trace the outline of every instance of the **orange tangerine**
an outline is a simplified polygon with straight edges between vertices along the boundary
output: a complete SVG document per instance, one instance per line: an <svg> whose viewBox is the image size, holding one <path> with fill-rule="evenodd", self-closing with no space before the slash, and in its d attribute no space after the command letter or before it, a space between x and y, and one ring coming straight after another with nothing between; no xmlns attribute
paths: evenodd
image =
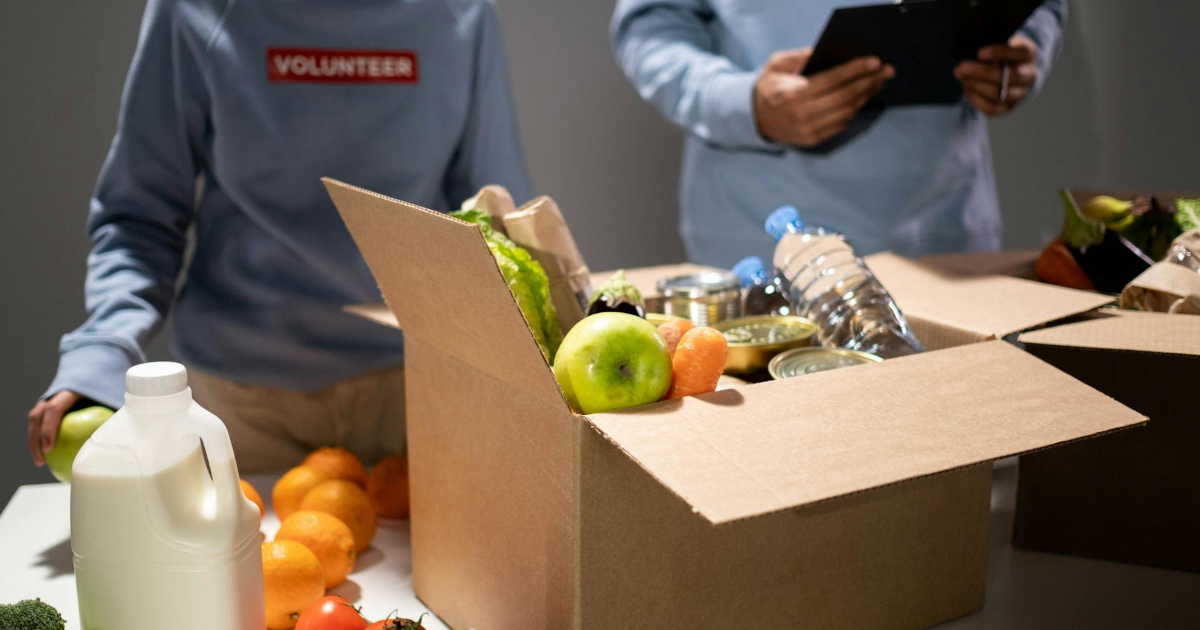
<svg viewBox="0 0 1200 630"><path fill-rule="evenodd" d="M299 466L286 472L274 486L272 493L272 501L276 515L281 521L298 509L301 501L310 490L319 484L330 479L329 475L321 470L306 466Z"/></svg>
<svg viewBox="0 0 1200 630"><path fill-rule="evenodd" d="M691 320L681 319L673 319L658 326L658 331L667 343L670 354L674 356L681 338L686 332L694 327Z"/></svg>
<svg viewBox="0 0 1200 630"><path fill-rule="evenodd" d="M335 447L327 447L311 452L301 465L323 470L331 479L342 479L353 482L360 487L365 487L366 479L366 470L361 460L351 452L343 448Z"/></svg>
<svg viewBox="0 0 1200 630"><path fill-rule="evenodd" d="M316 555L324 570L325 588L330 589L340 585L353 568L356 557L353 534L345 524L333 515L321 512L301 510L292 513L282 523L275 537L276 541L292 541L301 543Z"/></svg>
<svg viewBox="0 0 1200 630"><path fill-rule="evenodd" d="M306 494L300 504L300 509L327 513L336 517L348 526L352 533L355 543L355 551L360 554L369 547L376 529L377 521L375 509L365 491L357 485L345 480L330 480L320 483Z"/></svg>
<svg viewBox="0 0 1200 630"><path fill-rule="evenodd" d="M401 519L409 516L409 483L407 458L403 456L390 456L378 462L368 475L366 490L378 514L386 518Z"/></svg>
<svg viewBox="0 0 1200 630"><path fill-rule="evenodd" d="M265 514L265 506L263 500L258 492L254 487L244 480L240 480L241 489L246 497L256 504L260 512L260 522Z"/></svg>
<svg viewBox="0 0 1200 630"><path fill-rule="evenodd" d="M289 630L297 624L300 614L306 607L325 593L325 580L322 565L312 551L300 543L291 541L276 541L262 544L262 556L267 627L273 630Z"/></svg>

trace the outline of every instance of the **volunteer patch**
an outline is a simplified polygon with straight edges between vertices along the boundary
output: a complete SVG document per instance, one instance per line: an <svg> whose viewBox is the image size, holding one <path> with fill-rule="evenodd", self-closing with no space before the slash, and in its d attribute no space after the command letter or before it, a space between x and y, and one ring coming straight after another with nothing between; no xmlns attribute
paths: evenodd
<svg viewBox="0 0 1200 630"><path fill-rule="evenodd" d="M342 49L267 48L268 79L272 82L357 83L418 83L417 55L414 51L351 50Z"/></svg>

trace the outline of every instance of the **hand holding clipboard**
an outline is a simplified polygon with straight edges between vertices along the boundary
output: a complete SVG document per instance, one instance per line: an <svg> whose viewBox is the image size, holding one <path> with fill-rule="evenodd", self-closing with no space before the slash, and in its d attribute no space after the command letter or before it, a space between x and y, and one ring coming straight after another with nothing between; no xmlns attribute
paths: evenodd
<svg viewBox="0 0 1200 630"><path fill-rule="evenodd" d="M1032 83L1029 52L1036 54L1036 45L1027 39L1015 46L1005 45L1043 1L1039 0L920 0L909 2L835 9L802 73L809 78L854 58L874 56L896 67L896 77L883 88L875 102L884 106L946 104L957 102L964 94L964 84L959 80L995 85L994 98L985 98L982 85L967 85L967 98L986 114L1004 113ZM995 51L996 58L976 60L982 49ZM1000 87L1008 85L1004 101L999 100ZM1009 83L1002 80L1005 66L1009 67Z"/></svg>
<svg viewBox="0 0 1200 630"><path fill-rule="evenodd" d="M803 148L813 148L836 135L846 128L862 108L894 75L895 69L874 57L863 57L851 60L810 77L803 77L800 73L810 60L812 49L786 50L773 54L756 80L753 97L755 119L760 135L773 141Z"/></svg>
<svg viewBox="0 0 1200 630"><path fill-rule="evenodd" d="M1037 77L1036 59L1039 51L1035 42L1022 36L1014 36L1008 45L987 45L979 52L979 61L963 61L954 68L954 76L962 83L966 99L980 111L990 116L1003 115L1015 108L1029 93Z"/></svg>

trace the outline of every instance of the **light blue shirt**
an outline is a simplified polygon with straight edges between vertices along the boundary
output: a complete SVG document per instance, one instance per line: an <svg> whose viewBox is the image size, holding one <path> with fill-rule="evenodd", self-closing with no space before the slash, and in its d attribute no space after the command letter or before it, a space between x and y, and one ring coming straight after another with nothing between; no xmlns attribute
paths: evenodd
<svg viewBox="0 0 1200 630"><path fill-rule="evenodd" d="M814 45L833 10L841 6L880 3L813 0L619 0L611 27L617 61L643 98L687 132L680 185L681 233L692 261L726 267L752 253L770 260L773 242L762 229L766 216L780 205L796 205L805 221L841 231L862 255L888 249L908 255L948 251L997 249L1002 228L985 117L964 100L954 105L886 108L873 122L861 116L829 147L807 150L779 146L760 137L754 120L752 94L759 70L773 52ZM1066 4L1060 0L1046 0L1020 31L1040 45L1038 88L1060 46Z"/></svg>
<svg viewBox="0 0 1200 630"><path fill-rule="evenodd" d="M346 304L381 300L378 286L318 178L328 176L434 209L451 210L485 184L505 184L519 202L531 197L494 4L486 0L150 0L121 105L117 134L99 178L87 223L93 246L86 266L86 324L62 338L59 370L47 394L69 388L110 406L121 406L126 368L145 359L144 346L174 307L172 354L184 363L243 383L312 391L352 376L403 363L401 334L342 312ZM186 232L195 227L195 250L177 297L175 289L184 263Z"/></svg>

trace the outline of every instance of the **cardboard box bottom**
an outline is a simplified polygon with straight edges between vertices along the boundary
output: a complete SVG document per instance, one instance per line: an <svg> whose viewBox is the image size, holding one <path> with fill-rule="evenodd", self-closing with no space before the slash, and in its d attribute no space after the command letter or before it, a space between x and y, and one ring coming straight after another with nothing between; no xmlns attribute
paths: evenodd
<svg viewBox="0 0 1200 630"><path fill-rule="evenodd" d="M980 610L985 600L989 507L992 466L988 463L855 494L797 509L714 526L692 513L691 509L605 438L585 429L581 451L579 583L577 630L617 628L693 629L702 628L795 628L905 630L924 628Z"/></svg>

